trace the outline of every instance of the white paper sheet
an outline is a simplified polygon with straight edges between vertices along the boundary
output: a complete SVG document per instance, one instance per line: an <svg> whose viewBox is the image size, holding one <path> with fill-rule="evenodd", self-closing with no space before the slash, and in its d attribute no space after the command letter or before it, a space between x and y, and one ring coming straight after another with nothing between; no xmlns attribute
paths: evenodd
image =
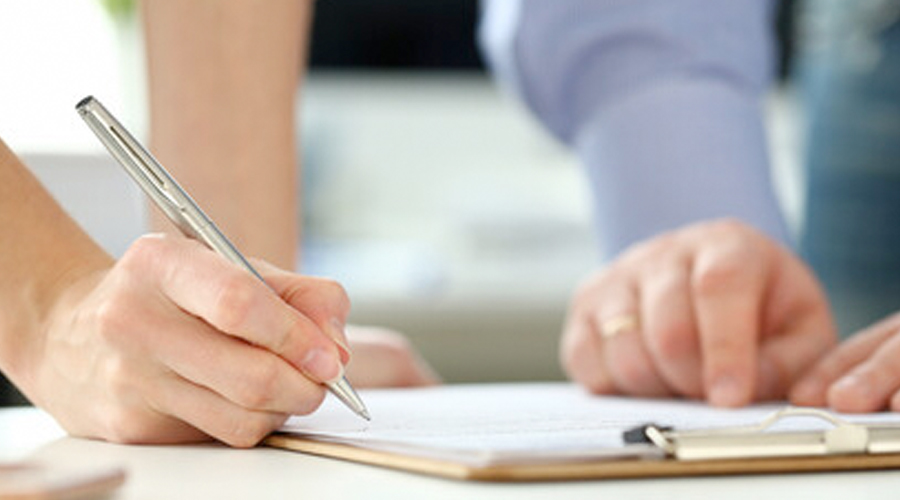
<svg viewBox="0 0 900 500"><path fill-rule="evenodd" d="M768 404L733 410L712 408L700 402L592 396L574 385L565 383L451 385L419 389L388 389L359 391L370 411L373 421L365 422L331 397L313 416L292 416L280 430L321 440L404 454L458 461L475 465L555 460L588 459L601 457L650 456L660 453L650 446L625 446L622 437L624 431L649 423L688 429L752 425L786 405ZM852 420L900 422L900 413L883 413L851 417ZM789 423L793 429L822 428L822 423L811 418Z"/></svg>

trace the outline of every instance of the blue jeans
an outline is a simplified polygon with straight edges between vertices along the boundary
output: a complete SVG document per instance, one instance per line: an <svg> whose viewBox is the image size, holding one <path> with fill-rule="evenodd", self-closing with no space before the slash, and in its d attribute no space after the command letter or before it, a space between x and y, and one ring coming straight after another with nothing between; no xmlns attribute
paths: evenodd
<svg viewBox="0 0 900 500"><path fill-rule="evenodd" d="M895 22L892 2L879 2L885 12L873 12L873 2L844 1L826 2L819 0L810 2L811 13L826 21L810 48L801 52L799 62L800 78L809 128L805 172L807 183L804 226L800 239L800 253L813 267L824 284L843 336L900 309L900 23Z"/></svg>

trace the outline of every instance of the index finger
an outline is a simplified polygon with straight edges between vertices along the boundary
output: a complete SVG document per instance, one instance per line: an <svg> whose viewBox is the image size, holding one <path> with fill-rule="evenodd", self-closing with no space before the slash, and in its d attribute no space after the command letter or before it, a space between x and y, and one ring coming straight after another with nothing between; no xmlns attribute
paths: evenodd
<svg viewBox="0 0 900 500"><path fill-rule="evenodd" d="M280 356L315 380L325 382L338 378L343 372L335 343L310 320L284 302L272 289L245 270L229 262L197 242L179 237L157 235L140 239L122 258L122 265L133 267L133 276L142 276L153 281L163 294L181 309L202 319L219 331L262 347Z"/></svg>
<svg viewBox="0 0 900 500"><path fill-rule="evenodd" d="M760 258L754 252L755 247L739 237L729 239L716 245L703 247L694 262L691 283L702 354L705 394L710 403L716 406L732 407L745 405L751 401L755 388L757 357L757 343L760 321L760 309L764 284L764 267Z"/></svg>
<svg viewBox="0 0 900 500"><path fill-rule="evenodd" d="M315 323L315 324L338 344L343 364L349 362L350 354L349 342L346 336L346 322L350 307L350 301L344 288L337 282L331 279L300 275L283 270L263 261L254 261L254 264L277 294L285 301Z"/></svg>

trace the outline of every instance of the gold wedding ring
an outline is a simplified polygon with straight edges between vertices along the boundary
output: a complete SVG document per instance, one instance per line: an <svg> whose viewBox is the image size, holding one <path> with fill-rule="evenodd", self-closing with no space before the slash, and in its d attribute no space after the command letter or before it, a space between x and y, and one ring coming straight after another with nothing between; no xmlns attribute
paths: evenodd
<svg viewBox="0 0 900 500"><path fill-rule="evenodd" d="M603 338L608 339L615 337L621 333L638 329L639 322L637 316L633 314L623 314L612 318L603 322L601 326L601 334Z"/></svg>

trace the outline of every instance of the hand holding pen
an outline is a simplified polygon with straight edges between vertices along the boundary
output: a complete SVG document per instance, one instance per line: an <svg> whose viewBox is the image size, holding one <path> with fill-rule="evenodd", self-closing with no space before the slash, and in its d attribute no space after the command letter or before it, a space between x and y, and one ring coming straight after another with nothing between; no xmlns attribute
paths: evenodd
<svg viewBox="0 0 900 500"><path fill-rule="evenodd" d="M254 261L263 281L192 240L166 236L149 236L139 239L112 267L108 259L96 263L96 272L82 274L61 300L68 303L51 313L47 330L67 333L46 339L45 356L29 384L41 386L31 394L57 394L52 398L35 401L56 416L70 433L122 442L179 442L200 440L210 436L235 446L250 446L278 427L288 414L310 413L322 402L327 384L348 387L341 375L348 356L338 334L348 311L348 300L342 288L332 281L295 275ZM64 374L51 367L67 367Z"/></svg>
<svg viewBox="0 0 900 500"><path fill-rule="evenodd" d="M328 318L343 319L347 312L347 298L340 286L332 281L296 275L254 261L271 288L193 240L169 235L150 235L139 238L117 261L97 260L90 268L79 264L78 276L65 276L67 285L43 325L48 334L41 340L40 353L22 387L37 405L51 413L70 434L124 443L177 443L203 441L213 438L235 447L251 447L282 424L289 414L306 414L316 410L327 392L319 379L334 378L340 373L340 350L318 325ZM308 353L324 353L313 362Z"/></svg>

